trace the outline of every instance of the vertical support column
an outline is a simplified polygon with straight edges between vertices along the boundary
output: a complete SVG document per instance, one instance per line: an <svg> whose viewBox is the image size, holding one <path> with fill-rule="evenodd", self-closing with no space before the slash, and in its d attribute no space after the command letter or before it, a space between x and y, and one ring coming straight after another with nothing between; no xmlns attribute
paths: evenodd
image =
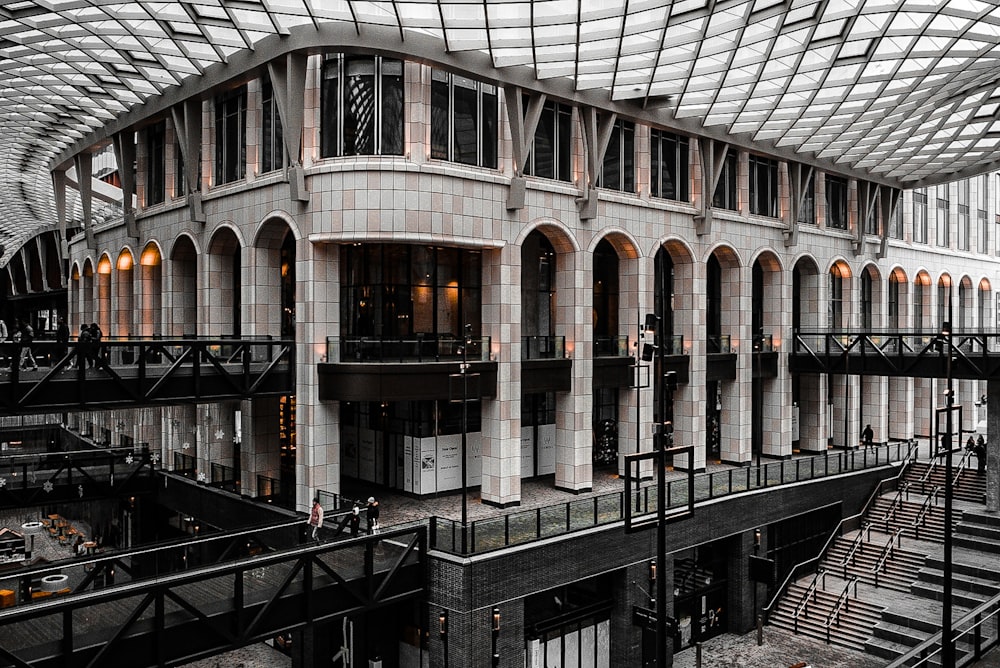
<svg viewBox="0 0 1000 668"><path fill-rule="evenodd" d="M593 290L586 277L592 276L592 253L567 251L559 254L556 279L557 289L557 335L561 327L566 335L566 353L572 360L572 384L569 393L556 393L556 460L555 487L566 491L579 492L591 491L593 483L593 462L592 458L593 436L593 378L592 350L593 346Z"/></svg>
<svg viewBox="0 0 1000 668"><path fill-rule="evenodd" d="M277 397L262 397L241 402L242 417L241 440L241 453L242 492L251 496L258 496L257 476L261 475L280 480L279 419L279 402Z"/></svg>
<svg viewBox="0 0 1000 668"><path fill-rule="evenodd" d="M888 440L889 436L889 415L886 408L890 403L890 396L888 392L889 384L889 378L884 376L867 376L862 379L861 388L861 418L858 423L862 431L866 425L870 423L875 434L874 439L876 443ZM858 433L860 439L860 429Z"/></svg>
<svg viewBox="0 0 1000 668"><path fill-rule="evenodd" d="M914 387L913 378L892 377L887 379L888 411L888 418L885 432L876 431L876 438L880 439L879 434L885 433L887 438L905 440L911 439L915 435Z"/></svg>
<svg viewBox="0 0 1000 668"><path fill-rule="evenodd" d="M296 328L296 490L295 495L297 508L306 510L317 488L334 493L340 493L340 457L339 403L320 400L317 365L327 354L326 337L340 332L339 291L339 247L335 245L314 245L305 238L296 241L296 311L298 324Z"/></svg>
<svg viewBox="0 0 1000 668"><path fill-rule="evenodd" d="M800 379L799 420L800 452L825 452L828 448L828 416L829 412L827 375L822 374L801 374Z"/></svg>
<svg viewBox="0 0 1000 668"><path fill-rule="evenodd" d="M994 513L1000 512L1000 381L989 380L987 393L988 399L987 417L988 423L987 450L987 480L986 503L987 511Z"/></svg>
<svg viewBox="0 0 1000 668"><path fill-rule="evenodd" d="M728 553L728 564L729 582L727 602L729 608L728 621L728 631L741 634L755 627L757 611L765 605L767 586L750 581L749 564L749 557L754 554L755 530L741 532L730 539L730 549ZM764 545L758 548L762 557Z"/></svg>
<svg viewBox="0 0 1000 668"><path fill-rule="evenodd" d="M633 605L648 609L654 609L655 584L650 577L653 559L632 564L616 573L613 596L614 606L611 616L611 629L610 666L642 666L643 646L651 641L651 636L655 631L633 624ZM673 592L673 557L669 554L663 567L657 563L655 571L658 577L667 577L667 590ZM668 613L673 614L673 595L668 598ZM668 643L668 658L672 653L673 643Z"/></svg>
<svg viewBox="0 0 1000 668"><path fill-rule="evenodd" d="M620 326L620 331L628 333L633 360L637 359L644 341L638 338L645 313L653 312L654 277L653 260L647 256L625 261L626 274L622 276L621 307L619 311L619 322L628 324ZM649 427L652 423L653 381L651 367L647 367L648 374L640 371L639 383L645 383L646 387L625 389L621 398L618 436L619 442L619 475L625 475L624 458L627 454L652 450L652 441L649 437Z"/></svg>
<svg viewBox="0 0 1000 668"><path fill-rule="evenodd" d="M521 247L509 244L502 248L483 250L482 313L484 334L491 337L491 351L497 359L498 382L496 399L482 402L482 465L481 498L484 503L501 507L511 506L520 504L521 482L521 378L520 374L521 346Z"/></svg>
<svg viewBox="0 0 1000 668"><path fill-rule="evenodd" d="M722 285L723 306L722 311L722 332L731 334L733 350L736 354L736 380L722 383L723 417L721 421L721 458L726 463L739 464L752 462L751 439L744 436L752 432L752 387L753 337L751 316L752 306L752 269L748 267L724 267Z"/></svg>
<svg viewBox="0 0 1000 668"><path fill-rule="evenodd" d="M674 445L695 445L693 464L696 471L705 469L706 463L705 431L706 427L706 371L707 366L705 338L706 328L706 264L691 260L681 263L675 257L674 280L674 331L683 335L685 350L689 365L688 382L680 384L673 395L674 425ZM675 460L674 466L687 467L687 455Z"/></svg>

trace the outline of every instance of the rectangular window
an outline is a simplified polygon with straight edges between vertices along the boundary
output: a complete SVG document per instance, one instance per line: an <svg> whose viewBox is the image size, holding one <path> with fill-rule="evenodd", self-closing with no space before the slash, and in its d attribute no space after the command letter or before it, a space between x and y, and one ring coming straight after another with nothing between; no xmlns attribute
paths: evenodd
<svg viewBox="0 0 1000 668"><path fill-rule="evenodd" d="M939 197L936 201L936 245L944 247L948 247L950 243L950 224L949 215L950 203L948 199ZM948 195L946 188L942 194Z"/></svg>
<svg viewBox="0 0 1000 668"><path fill-rule="evenodd" d="M774 160L754 155L749 155L749 186L750 210L751 214L776 218L778 214L778 163Z"/></svg>
<svg viewBox="0 0 1000 668"><path fill-rule="evenodd" d="M815 185L814 172L811 172L805 185L801 204L798 215L798 222L811 225L816 225L815 196Z"/></svg>
<svg viewBox="0 0 1000 668"><path fill-rule="evenodd" d="M927 243L928 239L928 197L925 189L913 190L913 241L917 243Z"/></svg>
<svg viewBox="0 0 1000 668"><path fill-rule="evenodd" d="M827 227L844 230L848 229L847 190L847 180L839 177L827 175L825 181L826 185Z"/></svg>
<svg viewBox="0 0 1000 668"><path fill-rule="evenodd" d="M283 131L272 84L270 80L264 80L262 90L262 130L261 153L261 171L265 173L283 168L284 162Z"/></svg>
<svg viewBox="0 0 1000 668"><path fill-rule="evenodd" d="M989 228L988 219L989 197L989 177L986 175L980 177L979 184L980 192L978 193L977 228L978 232L977 247L978 252L984 254L989 253Z"/></svg>
<svg viewBox="0 0 1000 668"><path fill-rule="evenodd" d="M145 190L146 200L145 205L149 206L162 203L165 198L166 177L165 136L165 122L161 121L146 128L146 179Z"/></svg>
<svg viewBox="0 0 1000 668"><path fill-rule="evenodd" d="M321 158L363 155L403 155L403 66L401 61L375 56L346 56L342 54L331 54L323 62L323 78L321 94Z"/></svg>
<svg viewBox="0 0 1000 668"><path fill-rule="evenodd" d="M737 210L738 159L737 151L730 149L726 155L722 171L713 195L713 207L730 210Z"/></svg>
<svg viewBox="0 0 1000 668"><path fill-rule="evenodd" d="M900 310L900 304L899 299L900 289L900 283L891 275L889 282L888 309L888 317L887 324L890 328L895 329L899 328Z"/></svg>
<svg viewBox="0 0 1000 668"><path fill-rule="evenodd" d="M498 139L497 131L498 113L497 88L492 85L437 70L432 74L431 101L431 158L496 169L497 165Z"/></svg>
<svg viewBox="0 0 1000 668"><path fill-rule="evenodd" d="M215 101L215 184L219 185L245 178L246 152L246 121L247 93L245 85L237 89L217 97Z"/></svg>
<svg viewBox="0 0 1000 668"><path fill-rule="evenodd" d="M875 201L869 211L869 202L863 201L859 191L858 204L858 220L863 224L863 233L867 235L879 235L879 230L878 226L880 206L880 194L876 194ZM875 189L874 184L869 187Z"/></svg>
<svg viewBox="0 0 1000 668"><path fill-rule="evenodd" d="M651 195L655 197L685 202L689 201L689 142L687 137L664 131L651 129Z"/></svg>
<svg viewBox="0 0 1000 668"><path fill-rule="evenodd" d="M618 118L614 124L611 135L604 157L601 172L598 178L597 187L624 192L635 192L635 145L634 141L635 133L634 123Z"/></svg>
<svg viewBox="0 0 1000 668"><path fill-rule="evenodd" d="M524 174L567 182L571 181L571 120L572 108L566 105L550 101L545 103L535 132L532 147L524 169Z"/></svg>
<svg viewBox="0 0 1000 668"><path fill-rule="evenodd" d="M958 249L968 251L970 247L971 230L970 211L969 203L970 201L970 180L966 179L957 183L958 195Z"/></svg>
<svg viewBox="0 0 1000 668"><path fill-rule="evenodd" d="M181 197L186 196L186 186L185 169L183 156L179 142L175 138L174 147L174 197Z"/></svg>
<svg viewBox="0 0 1000 668"><path fill-rule="evenodd" d="M890 238L897 239L903 239L903 226L902 203L902 198L899 198L890 216L888 234Z"/></svg>

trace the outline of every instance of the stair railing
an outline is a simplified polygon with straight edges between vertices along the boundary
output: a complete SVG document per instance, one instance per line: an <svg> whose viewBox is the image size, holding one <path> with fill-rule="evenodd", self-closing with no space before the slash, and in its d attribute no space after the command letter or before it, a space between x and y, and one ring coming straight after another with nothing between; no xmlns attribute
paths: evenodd
<svg viewBox="0 0 1000 668"><path fill-rule="evenodd" d="M815 575L812 581L800 599L793 614L793 632L797 634L799 617L808 614L808 607L810 602L816 602L817 596L818 586L822 577L822 585L825 591L826 569L820 569Z"/></svg>
<svg viewBox="0 0 1000 668"><path fill-rule="evenodd" d="M858 534L853 541L846 555L839 566L842 566L844 579L847 579L848 566L855 564L855 557L857 552L863 551L863 546L866 540L870 540L870 536L871 526L870 522L865 522Z"/></svg>
<svg viewBox="0 0 1000 668"><path fill-rule="evenodd" d="M911 526L914 531L915 537L919 539L920 535L920 528L925 526L927 517L932 509L936 506L938 497L940 490L940 486L935 486L932 491L928 494L920 508Z"/></svg>
<svg viewBox="0 0 1000 668"><path fill-rule="evenodd" d="M874 576L875 584L876 588L880 586L879 578L879 574L886 570L888 561L892 556L896 546L901 547L901 536L906 527L900 527L891 535L883 548L877 561L871 570Z"/></svg>
<svg viewBox="0 0 1000 668"><path fill-rule="evenodd" d="M926 486L930 479L937 465L938 461L937 459L934 459L923 475L919 480L920 488L921 493L926 493Z"/></svg>
<svg viewBox="0 0 1000 668"><path fill-rule="evenodd" d="M885 513L883 519L887 532L889 531L890 523L895 520L896 513L902 506L904 499L908 500L909 496L909 482L902 481L897 492Z"/></svg>
<svg viewBox="0 0 1000 668"><path fill-rule="evenodd" d="M877 485L859 513L843 519L832 532L816 557L806 560L795 565L782 583L775 591L770 601L761 611L765 623L776 606L782 595L796 578L809 572L811 568L818 567L837 537L854 527L859 526L862 519L873 505L876 499L889 489L897 488L908 470L919 454L919 448L916 441L910 440L906 455L900 464L899 473L894 477L882 481Z"/></svg>
<svg viewBox="0 0 1000 668"><path fill-rule="evenodd" d="M827 617L825 624L826 634L826 643L831 644L831 628L834 623L839 627L841 611L849 612L850 589L853 584L854 590L854 596L857 597L857 586L858 578L855 577L846 583L833 608Z"/></svg>
<svg viewBox="0 0 1000 668"><path fill-rule="evenodd" d="M971 448L967 448L960 461L953 479L953 489L957 487L962 476L963 472L971 468L971 457L975 451Z"/></svg>

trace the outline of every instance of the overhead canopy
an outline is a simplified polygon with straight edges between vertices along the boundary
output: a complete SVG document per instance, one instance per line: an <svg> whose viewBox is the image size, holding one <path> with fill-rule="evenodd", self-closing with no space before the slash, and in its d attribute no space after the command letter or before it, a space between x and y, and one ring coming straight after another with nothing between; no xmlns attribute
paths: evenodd
<svg viewBox="0 0 1000 668"><path fill-rule="evenodd" d="M541 88L551 84L615 104L633 100L639 109L660 111L666 124L761 147L762 151L824 165L874 181L904 187L942 182L996 169L1000 105L1000 7L975 0L936 1L868 0L717 0L205 0L111 3L101 0L9 1L0 6L0 242L6 247L0 265L8 260L11 244L54 222L49 168L65 158L64 152L129 110L209 73L275 40L317 33L336 23L361 38L390 31L403 43L436 41L443 57L488 60L499 72L528 70Z"/></svg>

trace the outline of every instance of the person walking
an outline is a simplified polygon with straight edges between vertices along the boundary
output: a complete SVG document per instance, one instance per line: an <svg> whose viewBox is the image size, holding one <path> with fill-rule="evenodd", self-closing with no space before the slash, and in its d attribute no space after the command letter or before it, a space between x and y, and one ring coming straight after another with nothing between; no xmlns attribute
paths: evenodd
<svg viewBox="0 0 1000 668"><path fill-rule="evenodd" d="M95 367L98 365L98 361L104 358L104 352L101 347L101 343L103 336L102 330L96 322L92 322L89 329L91 338L93 366Z"/></svg>
<svg viewBox="0 0 1000 668"><path fill-rule="evenodd" d="M379 524L380 509L379 504L375 497L371 496L368 500L366 512L367 528L369 534L378 533L380 529Z"/></svg>
<svg viewBox="0 0 1000 668"><path fill-rule="evenodd" d="M980 475L985 475L987 464L987 451L985 439L980 435L974 447L974 452L977 458L977 470Z"/></svg>
<svg viewBox="0 0 1000 668"><path fill-rule="evenodd" d="M19 358L19 365L22 370L27 370L27 366L30 360L31 370L37 370L38 366L32 351L32 344L34 337L34 331L29 322L24 322L15 336L19 337L21 348Z"/></svg>
<svg viewBox="0 0 1000 668"><path fill-rule="evenodd" d="M310 512L310 516L308 524L312 527L311 535L311 539L318 542L318 530L323 526L324 512L317 496L313 500L313 504Z"/></svg>
<svg viewBox="0 0 1000 668"><path fill-rule="evenodd" d="M359 535L360 525L360 507L359 502L355 502L349 520L350 531L352 537L356 537Z"/></svg>
<svg viewBox="0 0 1000 668"><path fill-rule="evenodd" d="M88 326L85 323L80 326L80 332L78 336L77 359L77 366L85 369L89 366L94 366L92 347L93 349L92 337Z"/></svg>
<svg viewBox="0 0 1000 668"><path fill-rule="evenodd" d="M873 443L874 435L873 430L870 424L866 424L866 425L862 433L862 441L865 448L873 447Z"/></svg>

